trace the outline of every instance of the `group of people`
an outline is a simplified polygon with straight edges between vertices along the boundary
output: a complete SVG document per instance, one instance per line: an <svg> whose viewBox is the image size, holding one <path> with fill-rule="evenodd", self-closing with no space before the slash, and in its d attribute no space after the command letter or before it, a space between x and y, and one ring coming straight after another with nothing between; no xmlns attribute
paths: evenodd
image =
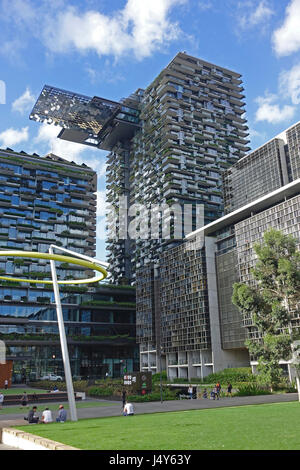
<svg viewBox="0 0 300 470"><path fill-rule="evenodd" d="M213 388L210 393L210 399L217 400L215 399L219 400L220 399L221 389L222 388L220 382L217 382L217 383ZM188 395L190 399L195 398L196 398L196 394L194 392L193 386L189 384L188 391ZM232 387L231 383L228 383L227 390L227 396L232 396ZM208 393L206 388L205 388L202 394L202 398L208 399Z"/></svg>
<svg viewBox="0 0 300 470"><path fill-rule="evenodd" d="M215 399L219 400L220 399L221 387L222 389L220 382L217 382L217 383L210 393L210 399L217 400ZM231 396L232 398L232 386L230 382L227 387L227 396ZM206 399L208 398L207 389L205 388L203 392L202 397Z"/></svg>
<svg viewBox="0 0 300 470"><path fill-rule="evenodd" d="M29 412L27 417L24 417L24 420L28 421L29 424L49 423L53 422L52 416L52 412L47 408L44 410L40 419L37 413L37 406L33 406L31 410ZM63 405L60 405L58 411L58 415L55 422L59 422L64 423L67 419L67 413Z"/></svg>

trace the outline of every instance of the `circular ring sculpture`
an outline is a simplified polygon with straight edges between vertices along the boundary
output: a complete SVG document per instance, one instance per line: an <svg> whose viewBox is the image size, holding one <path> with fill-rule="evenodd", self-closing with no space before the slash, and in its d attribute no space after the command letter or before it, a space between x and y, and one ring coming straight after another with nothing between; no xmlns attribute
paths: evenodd
<svg viewBox="0 0 300 470"><path fill-rule="evenodd" d="M98 282L106 278L107 276L107 271L101 266L95 262L88 261L69 256L53 254L25 251L9 250L11 251L0 251L0 257L14 257L33 258L51 260L63 262L73 264L79 265L95 271L100 272L103 276L97 276L90 278L85 279L58 281L58 284L84 284ZM4 276L0 276L0 279L16 282L38 283L41 284L53 284L53 281L47 280L43 280L29 279L19 278Z"/></svg>

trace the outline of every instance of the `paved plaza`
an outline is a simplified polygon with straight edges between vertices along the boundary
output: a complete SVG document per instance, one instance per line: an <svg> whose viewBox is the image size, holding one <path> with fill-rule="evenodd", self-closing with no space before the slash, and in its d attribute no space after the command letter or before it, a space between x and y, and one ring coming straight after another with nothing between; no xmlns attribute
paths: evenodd
<svg viewBox="0 0 300 470"><path fill-rule="evenodd" d="M184 411L226 407L242 406L298 401L298 393L289 393L287 394L264 395L248 397L232 397L220 398L220 400L203 399L163 401L163 403L159 402L141 403L134 403L135 414ZM101 407L81 408L77 408L78 418L81 419L120 416L122 413L122 402L103 400L98 400L106 403L107 406ZM15 414L0 415L0 427L25 425L28 424L24 420L24 413L19 413ZM41 413L48 404L38 405L38 412ZM54 419L56 418L57 412L52 413Z"/></svg>

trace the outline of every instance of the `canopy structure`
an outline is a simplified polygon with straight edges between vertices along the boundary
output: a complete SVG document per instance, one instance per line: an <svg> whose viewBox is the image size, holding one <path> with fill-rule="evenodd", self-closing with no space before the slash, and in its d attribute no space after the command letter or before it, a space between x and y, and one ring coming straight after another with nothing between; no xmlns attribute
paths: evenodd
<svg viewBox="0 0 300 470"><path fill-rule="evenodd" d="M61 130L58 135L59 138L73 142L96 147L106 150L111 150L117 139L122 138L126 139L135 132L135 130L139 125L139 110L126 106L122 103L113 101L98 97L90 97L61 89L45 85L30 115L30 119L35 121L49 124L59 126Z"/></svg>

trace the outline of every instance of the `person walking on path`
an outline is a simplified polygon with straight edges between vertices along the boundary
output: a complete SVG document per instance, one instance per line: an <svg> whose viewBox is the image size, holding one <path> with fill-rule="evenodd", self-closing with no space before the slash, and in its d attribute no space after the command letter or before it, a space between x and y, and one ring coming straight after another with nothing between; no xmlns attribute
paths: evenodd
<svg viewBox="0 0 300 470"><path fill-rule="evenodd" d="M202 395L204 399L205 399L209 398L207 396L207 389L205 388L203 392L203 395Z"/></svg>
<svg viewBox="0 0 300 470"><path fill-rule="evenodd" d="M218 401L220 397L221 387L220 382L217 382L216 387L215 387L216 389L216 393L217 399Z"/></svg>
<svg viewBox="0 0 300 470"><path fill-rule="evenodd" d="M26 392L24 390L23 396L21 398L21 404L23 408L28 406L28 397Z"/></svg>
<svg viewBox="0 0 300 470"><path fill-rule="evenodd" d="M230 382L227 387L227 395L231 397L232 397L232 386Z"/></svg>
<svg viewBox="0 0 300 470"><path fill-rule="evenodd" d="M122 409L124 409L126 402L126 396L127 394L125 389L123 389L122 394Z"/></svg>
<svg viewBox="0 0 300 470"><path fill-rule="evenodd" d="M193 388L191 384L190 384L188 388L188 394L191 400L193 397Z"/></svg>
<svg viewBox="0 0 300 470"><path fill-rule="evenodd" d="M1 410L3 406L4 396L0 391L0 410Z"/></svg>
<svg viewBox="0 0 300 470"><path fill-rule="evenodd" d="M9 389L8 388L8 380L6 379L4 383L5 390Z"/></svg>
<svg viewBox="0 0 300 470"><path fill-rule="evenodd" d="M58 416L56 420L56 422L59 422L64 423L67 419L67 414L66 410L65 410L63 405L60 405L59 407L59 411Z"/></svg>

